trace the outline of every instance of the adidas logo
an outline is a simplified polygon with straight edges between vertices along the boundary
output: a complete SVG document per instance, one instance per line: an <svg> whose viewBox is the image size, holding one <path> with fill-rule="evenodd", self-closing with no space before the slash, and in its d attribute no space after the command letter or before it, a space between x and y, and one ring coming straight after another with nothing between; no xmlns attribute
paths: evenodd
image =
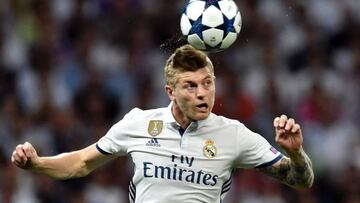
<svg viewBox="0 0 360 203"><path fill-rule="evenodd" d="M160 143L159 143L157 138L153 138L149 140L146 145L147 146L160 147L161 146Z"/></svg>

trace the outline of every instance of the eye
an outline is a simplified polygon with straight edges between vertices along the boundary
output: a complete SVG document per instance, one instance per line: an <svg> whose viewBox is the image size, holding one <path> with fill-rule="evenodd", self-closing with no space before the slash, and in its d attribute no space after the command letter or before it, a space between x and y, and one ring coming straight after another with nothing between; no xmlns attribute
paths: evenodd
<svg viewBox="0 0 360 203"><path fill-rule="evenodd" d="M208 79L210 80L205 80L204 85L204 86L208 87L212 85L213 81L212 83L212 80Z"/></svg>
<svg viewBox="0 0 360 203"><path fill-rule="evenodd" d="M195 89L197 86L194 84L193 84L188 83L184 85L184 89L191 91Z"/></svg>

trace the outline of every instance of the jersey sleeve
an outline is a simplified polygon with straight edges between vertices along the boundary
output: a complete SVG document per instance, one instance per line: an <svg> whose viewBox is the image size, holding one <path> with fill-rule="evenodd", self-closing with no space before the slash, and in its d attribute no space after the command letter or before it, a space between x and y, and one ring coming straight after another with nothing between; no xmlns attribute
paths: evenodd
<svg viewBox="0 0 360 203"><path fill-rule="evenodd" d="M259 168L271 166L284 156L272 146L265 138L258 134L253 132L247 128L243 125L240 125L238 130L237 143L237 157L235 163L235 168Z"/></svg>
<svg viewBox="0 0 360 203"><path fill-rule="evenodd" d="M129 145L129 140L128 142L129 135L128 135L130 123L133 117L141 110L137 108L135 108L125 115L124 118L117 123L113 125L107 133L103 137L99 139L95 147L99 150L98 151L106 155L115 155L122 156L126 155Z"/></svg>

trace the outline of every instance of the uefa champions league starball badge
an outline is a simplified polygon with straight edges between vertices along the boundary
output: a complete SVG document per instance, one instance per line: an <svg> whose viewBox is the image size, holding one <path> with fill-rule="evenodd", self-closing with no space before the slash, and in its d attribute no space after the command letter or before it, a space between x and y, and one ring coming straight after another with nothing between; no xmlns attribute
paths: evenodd
<svg viewBox="0 0 360 203"><path fill-rule="evenodd" d="M148 127L148 133L152 136L154 137L158 135L162 132L163 126L163 121L161 120L150 120Z"/></svg>
<svg viewBox="0 0 360 203"><path fill-rule="evenodd" d="M210 140L207 140L205 143L205 145L203 149L204 156L208 158L213 158L215 157L217 153L217 149L214 145L214 141Z"/></svg>

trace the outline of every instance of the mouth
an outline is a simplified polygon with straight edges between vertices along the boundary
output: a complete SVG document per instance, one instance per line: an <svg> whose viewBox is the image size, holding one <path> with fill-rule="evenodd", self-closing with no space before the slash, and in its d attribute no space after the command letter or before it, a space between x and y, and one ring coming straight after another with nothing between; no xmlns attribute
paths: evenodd
<svg viewBox="0 0 360 203"><path fill-rule="evenodd" d="M196 105L196 108L201 112L207 112L208 108L208 104L204 103L200 103L202 104Z"/></svg>

